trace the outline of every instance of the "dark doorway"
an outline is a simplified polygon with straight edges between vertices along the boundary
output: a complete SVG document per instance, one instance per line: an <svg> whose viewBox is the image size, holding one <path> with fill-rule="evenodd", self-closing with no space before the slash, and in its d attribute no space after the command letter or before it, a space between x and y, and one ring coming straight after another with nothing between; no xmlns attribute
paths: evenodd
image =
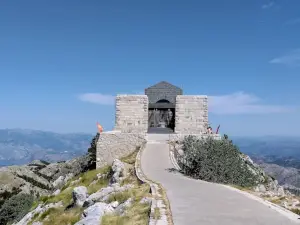
<svg viewBox="0 0 300 225"><path fill-rule="evenodd" d="M167 133L173 132L175 127L175 105L164 99L162 99L153 104L149 104L148 115L148 122L149 130L151 129L154 133L158 133L164 129L162 128L166 128L168 131Z"/></svg>

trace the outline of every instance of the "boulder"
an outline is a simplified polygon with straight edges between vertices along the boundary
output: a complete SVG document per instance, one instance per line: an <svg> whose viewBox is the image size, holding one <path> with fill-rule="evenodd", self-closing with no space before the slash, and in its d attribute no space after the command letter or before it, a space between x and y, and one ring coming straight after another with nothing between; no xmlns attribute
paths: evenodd
<svg viewBox="0 0 300 225"><path fill-rule="evenodd" d="M110 195L118 192L122 192L134 187L132 184L128 184L123 186L119 186L119 184L114 184L114 185L103 188L99 191L90 195L87 200L87 204L86 202L85 205L89 205L92 202L106 201L109 199Z"/></svg>
<svg viewBox="0 0 300 225"><path fill-rule="evenodd" d="M52 194L55 196L59 194L60 194L61 190L59 189L58 189Z"/></svg>
<svg viewBox="0 0 300 225"><path fill-rule="evenodd" d="M125 173L125 164L118 159L115 159L113 162L112 167L113 175L111 179L111 183L119 183L126 174Z"/></svg>
<svg viewBox="0 0 300 225"><path fill-rule="evenodd" d="M79 206L83 206L83 205L86 200L88 196L87 189L85 186L78 186L80 187L75 187L73 190L72 194L73 200L75 205Z"/></svg>
<svg viewBox="0 0 300 225"><path fill-rule="evenodd" d="M127 199L124 203L123 203L118 206L115 210L118 214L123 215L124 215L126 208L130 207L132 204L132 200L133 202L132 198Z"/></svg>
<svg viewBox="0 0 300 225"><path fill-rule="evenodd" d="M101 224L101 220L104 214L113 212L113 208L109 205L105 203L101 202L99 202L91 206L84 210L80 221L75 224L76 225L90 225Z"/></svg>

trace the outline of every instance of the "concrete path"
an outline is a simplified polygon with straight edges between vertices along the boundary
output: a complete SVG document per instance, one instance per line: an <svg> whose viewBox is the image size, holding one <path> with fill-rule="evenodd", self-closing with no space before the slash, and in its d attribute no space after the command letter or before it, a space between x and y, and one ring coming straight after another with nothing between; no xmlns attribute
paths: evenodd
<svg viewBox="0 0 300 225"><path fill-rule="evenodd" d="M202 181L188 178L176 172L169 171L174 169L169 157L169 147L165 141L169 135L161 135L149 134L149 140L142 155L142 167L143 171L147 177L157 182L161 183L166 190L170 202L174 224L177 225L289 225L300 224L296 221L294 221L263 204L244 195L229 189L223 186Z"/></svg>

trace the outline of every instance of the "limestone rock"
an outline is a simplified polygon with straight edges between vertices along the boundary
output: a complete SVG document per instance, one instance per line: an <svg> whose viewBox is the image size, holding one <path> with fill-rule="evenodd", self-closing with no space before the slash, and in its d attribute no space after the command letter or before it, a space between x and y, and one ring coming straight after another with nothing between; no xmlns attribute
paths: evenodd
<svg viewBox="0 0 300 225"><path fill-rule="evenodd" d="M114 208L115 208L119 206L119 202L117 201L113 201L115 202L111 202L110 205Z"/></svg>
<svg viewBox="0 0 300 225"><path fill-rule="evenodd" d="M125 167L124 163L119 160L120 159L116 159L113 161L112 168L113 173L114 171L111 181L113 183L118 183L123 179L121 178L125 177Z"/></svg>
<svg viewBox="0 0 300 225"><path fill-rule="evenodd" d="M62 202L57 202L59 203L51 203L47 205L41 205L43 204L38 205L38 207L34 210L25 215L20 221L13 225L27 225L36 214L41 214L45 212L49 209L52 208L56 208L61 207L63 206Z"/></svg>
<svg viewBox="0 0 300 225"><path fill-rule="evenodd" d="M130 207L132 204L132 200L133 202L132 198L130 198L123 203L118 206L115 210L118 214L123 215L124 215L126 208Z"/></svg>
<svg viewBox="0 0 300 225"><path fill-rule="evenodd" d="M33 222L32 225L43 225L43 223L41 222Z"/></svg>
<svg viewBox="0 0 300 225"><path fill-rule="evenodd" d="M56 189L56 187L61 186L64 184L64 178L65 177L62 176L58 177L53 183L53 185Z"/></svg>
<svg viewBox="0 0 300 225"><path fill-rule="evenodd" d="M52 194L55 196L59 194L60 194L61 190L59 189L58 189Z"/></svg>
<svg viewBox="0 0 300 225"><path fill-rule="evenodd" d="M152 200L152 199L148 197L145 197L141 199L140 202L140 203L145 204L151 204Z"/></svg>
<svg viewBox="0 0 300 225"><path fill-rule="evenodd" d="M133 188L133 186L132 184L128 184L123 186L119 186L119 184L115 184L112 186L110 186L103 188L97 192L90 195L87 199L84 205L86 206L91 204L93 202L107 201L109 199L110 195L116 193L125 191L131 188Z"/></svg>
<svg viewBox="0 0 300 225"><path fill-rule="evenodd" d="M73 200L75 204L75 205L80 206L84 205L83 204L86 200L88 196L87 189L85 186L78 186L80 187L75 187L73 190L72 194Z"/></svg>
<svg viewBox="0 0 300 225"><path fill-rule="evenodd" d="M100 202L99 202L90 207L86 209L85 209L83 213L80 221L75 224L76 225L90 225L101 224L101 220L104 214L112 212L114 210L108 204Z"/></svg>

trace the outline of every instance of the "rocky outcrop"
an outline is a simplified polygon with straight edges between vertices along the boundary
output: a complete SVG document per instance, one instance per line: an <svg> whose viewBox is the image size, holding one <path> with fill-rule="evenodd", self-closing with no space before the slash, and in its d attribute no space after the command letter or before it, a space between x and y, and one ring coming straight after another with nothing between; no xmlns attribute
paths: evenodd
<svg viewBox="0 0 300 225"><path fill-rule="evenodd" d="M27 225L32 219L35 215L44 213L45 212L51 208L55 208L62 207L62 202L57 202L59 203L52 203L45 205L40 204L38 207L31 212L30 212L18 222L13 225Z"/></svg>
<svg viewBox="0 0 300 225"><path fill-rule="evenodd" d="M66 193L72 195L71 204L69 200L64 202L63 205L61 202L49 204L47 200L43 203L37 206L37 208L27 214L22 220L14 225L25 225L30 222L33 224L42 225L49 215L45 218L39 216L51 208L60 208L62 213L72 209L76 210L80 209L77 215L81 217L74 225L88 225L101 224L102 218L105 215L112 214L115 216L122 216L126 214L128 208L132 206L133 202L137 200L128 192L131 188L136 188L139 186L133 178L134 175L130 172L134 169L133 165L122 162L121 160L115 159L111 168L111 172L105 172L96 174L92 173L93 177L91 184L83 184L87 186L82 186L82 180L87 179L86 176L79 177L71 182L61 190L66 192L60 194L60 189L57 189L52 195L52 197L61 194L64 196ZM105 180L108 185L93 193L88 194L89 187L93 185L98 185L98 182L102 182ZM151 204L151 198L144 196L138 203L146 205ZM57 184L65 180L60 176L55 180ZM126 184L122 181L126 179ZM122 196L119 200L117 196ZM79 182L81 185L76 186ZM131 181L135 183L127 183ZM51 195L47 199L51 199ZM59 195L57 199L61 199Z"/></svg>
<svg viewBox="0 0 300 225"><path fill-rule="evenodd" d="M59 163L48 163L43 161L37 160L32 162L27 165L19 166L14 166L4 167L0 168L0 208L4 201L12 196L18 193L24 193L32 195L36 197L47 195L52 193L56 191L60 188L69 180L73 177L81 173L86 171L92 167L91 160L89 155L85 155L65 162Z"/></svg>

